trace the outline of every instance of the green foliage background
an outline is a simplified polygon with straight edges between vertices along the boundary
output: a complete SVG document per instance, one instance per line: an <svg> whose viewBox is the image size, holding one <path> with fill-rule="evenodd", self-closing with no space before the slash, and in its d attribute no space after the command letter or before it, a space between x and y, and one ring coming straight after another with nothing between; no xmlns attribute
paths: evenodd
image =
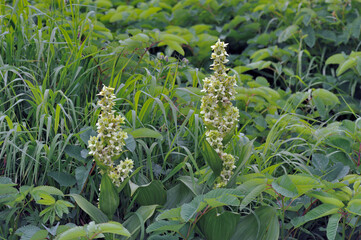
<svg viewBox="0 0 361 240"><path fill-rule="evenodd" d="M348 239L357 239L361 232L360 171L361 141L360 96L361 54L360 50L361 2L356 0L265 1L169 0L137 1L103 0L90 1L2 0L0 4L0 170L0 235L2 239L69 239L66 230L78 231L79 237L102 236L107 239L241 239ZM219 38L228 43L230 75L236 75L237 93L234 103L240 110L239 126L228 146L228 151L238 157L236 174L225 189L212 190L215 175L206 162L219 160L203 139L204 128L199 111L203 78L209 74L211 47ZM97 95L103 84L114 87L117 98L116 110L126 118L126 151L120 158L131 157L135 165L134 174L115 190L103 179L88 154L87 145L89 137L94 135L100 109L96 105ZM98 193L101 182L115 198L106 200Z"/></svg>

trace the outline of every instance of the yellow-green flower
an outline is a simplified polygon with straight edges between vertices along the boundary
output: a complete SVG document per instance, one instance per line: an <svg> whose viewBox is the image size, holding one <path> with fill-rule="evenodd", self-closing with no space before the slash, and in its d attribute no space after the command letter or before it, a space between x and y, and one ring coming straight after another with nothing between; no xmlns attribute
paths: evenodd
<svg viewBox="0 0 361 240"><path fill-rule="evenodd" d="M93 156L96 160L109 167L110 170L106 173L102 172L110 177L115 185L119 186L122 181L127 177L132 170L133 166L133 161L127 158L116 166L114 166L113 159L121 154L122 151L125 144L125 139L129 136L121 129L121 125L125 123L125 119L119 115L115 115L115 111L112 109L115 104L114 88L104 86L102 90L98 95L102 96L102 99L98 101L98 104L101 108L101 113L97 125L96 123L98 135L91 137L88 143L90 148L89 155Z"/></svg>
<svg viewBox="0 0 361 240"><path fill-rule="evenodd" d="M205 78L202 92L207 93L201 100L201 114L207 129L206 134L206 139L219 155L223 162L222 164L223 168L220 175L220 179L215 186L217 188L226 186L233 173L233 169L235 168L235 158L230 154L224 153L225 147L222 142L224 138L234 127L237 124L239 113L238 109L232 105L231 100L234 100L235 96L235 92L236 80L234 76L228 76L227 71L229 70L224 66L228 61L227 57L228 55L225 48L228 44L225 43L218 40L215 45L211 46L213 52L210 58L214 60L211 69L215 72L209 78Z"/></svg>

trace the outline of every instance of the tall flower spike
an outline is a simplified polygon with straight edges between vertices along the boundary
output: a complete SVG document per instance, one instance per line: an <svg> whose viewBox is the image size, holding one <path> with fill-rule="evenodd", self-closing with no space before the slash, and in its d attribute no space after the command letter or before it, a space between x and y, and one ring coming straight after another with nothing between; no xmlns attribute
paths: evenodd
<svg viewBox="0 0 361 240"><path fill-rule="evenodd" d="M113 160L120 155L125 144L125 139L129 136L121 129L121 125L125 123L124 118L120 116L116 116L114 111L112 109L115 104L114 99L116 98L114 94L114 88L104 86L99 95L103 98L96 103L101 107L101 113L97 125L96 123L98 135L90 138L89 142L89 155L91 155L98 161L107 166L109 170L106 172L100 171L102 172L110 177L115 185L119 186L122 181L127 177L132 170L133 166L133 161L127 158L123 161L120 161L119 165L115 166Z"/></svg>
<svg viewBox="0 0 361 240"><path fill-rule="evenodd" d="M206 139L211 146L217 153L221 157L223 169L214 188L218 188L226 186L233 173L233 169L235 168L235 158L230 154L224 153L225 147L222 142L225 137L233 128L237 123L239 115L239 110L231 104L231 100L233 100L235 96L235 91L236 81L234 76L228 76L227 71L229 70L224 66L228 61L227 57L228 55L225 48L228 44L222 42L218 39L215 45L211 46L213 52L210 59L214 59L210 69L215 72L209 78L205 78L202 92L207 94L201 99L201 114L207 129L206 133Z"/></svg>

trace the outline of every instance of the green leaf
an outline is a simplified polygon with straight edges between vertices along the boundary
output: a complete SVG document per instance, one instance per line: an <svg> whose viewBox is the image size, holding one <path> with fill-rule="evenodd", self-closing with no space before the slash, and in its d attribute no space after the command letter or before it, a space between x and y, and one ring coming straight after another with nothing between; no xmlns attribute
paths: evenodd
<svg viewBox="0 0 361 240"><path fill-rule="evenodd" d="M62 191L52 186L39 186L34 188L33 188L31 192L31 194L35 194L37 192L44 192L48 194L61 196L63 197L64 195Z"/></svg>
<svg viewBox="0 0 361 240"><path fill-rule="evenodd" d="M55 180L55 181L59 183L60 187L61 186L67 187L72 186L76 184L76 179L71 175L67 173L59 172L49 172L48 175L49 176Z"/></svg>
<svg viewBox="0 0 361 240"><path fill-rule="evenodd" d="M80 166L75 169L75 176L77 183L77 184L80 189L83 188L84 184L85 184L92 166L92 165L91 161L89 165L89 163L85 166Z"/></svg>
<svg viewBox="0 0 361 240"><path fill-rule="evenodd" d="M286 197L293 198L299 195L298 194L298 193L296 185L294 184L288 176L289 175L283 175L272 182L272 186L276 192Z"/></svg>
<svg viewBox="0 0 361 240"><path fill-rule="evenodd" d="M161 181L157 180L155 180L150 183L145 185L138 186L138 187L135 192L136 196L136 202L141 205L143 206L148 205L153 205L157 204L158 205L164 205L167 199L167 194Z"/></svg>
<svg viewBox="0 0 361 240"><path fill-rule="evenodd" d="M86 160L87 159L82 156L81 151L84 149L79 146L75 145L67 145L64 150L65 153L70 157L80 161L80 162L84 163Z"/></svg>
<svg viewBox="0 0 361 240"><path fill-rule="evenodd" d="M139 33L137 34L132 37L132 39L136 41L147 42L149 41L149 39L148 35L147 35L143 33Z"/></svg>
<svg viewBox="0 0 361 240"><path fill-rule="evenodd" d="M330 216L327 227L327 236L328 240L334 240L336 237L338 227L340 219L341 219L341 214L339 213L337 213Z"/></svg>
<svg viewBox="0 0 361 240"><path fill-rule="evenodd" d="M157 221L165 219L176 219L180 218L180 216L181 208L179 207L180 208L175 208L163 211L161 214L156 217L156 219Z"/></svg>
<svg viewBox="0 0 361 240"><path fill-rule="evenodd" d="M149 8L145 10L140 14L139 13L139 18L141 19L145 19L150 17L151 15L156 13L160 11L161 10L163 9L160 7L152 7L150 8Z"/></svg>
<svg viewBox="0 0 361 240"><path fill-rule="evenodd" d="M335 42L336 40L336 36L335 32L334 32L330 30L323 30L319 32L318 33L318 34L320 37L332 42Z"/></svg>
<svg viewBox="0 0 361 240"><path fill-rule="evenodd" d="M186 223L181 223L178 221L170 221L160 220L158 221L153 223L148 227L146 231L147 233L156 232L160 232L160 233L168 231L176 232L180 230L185 224Z"/></svg>
<svg viewBox="0 0 361 240"><path fill-rule="evenodd" d="M186 222L187 222L194 217L196 213L200 211L205 207L206 207L206 203L202 202L203 199L200 197L196 197L194 200L189 203L184 204L181 206L181 210L180 215L182 219Z"/></svg>
<svg viewBox="0 0 361 240"><path fill-rule="evenodd" d="M15 232L16 235L21 236L21 240L26 239L24 240L28 240L31 239L33 235L37 233L37 232L41 230L39 227L32 225L25 225L27 226L23 226L17 229Z"/></svg>
<svg viewBox="0 0 361 240"><path fill-rule="evenodd" d="M77 194L67 194L72 197L73 197L76 202L81 209L85 212L97 223L103 223L108 221L108 219L106 215L99 209L93 205L91 203L81 196Z"/></svg>
<svg viewBox="0 0 361 240"><path fill-rule="evenodd" d="M289 178L293 183L296 186L298 193L299 196L311 190L316 188L320 188L322 185L319 181L308 176L296 175L288 175Z"/></svg>
<svg viewBox="0 0 361 240"><path fill-rule="evenodd" d="M193 180L191 176L180 176L178 179L178 181L182 182L188 189L192 191L195 196L196 194L196 196L200 194L202 190L202 186L196 182L199 179L193 178Z"/></svg>
<svg viewBox="0 0 361 240"><path fill-rule="evenodd" d="M11 179L11 178L0 176L0 188L3 187L10 187L18 185L14 183L13 183Z"/></svg>
<svg viewBox="0 0 361 240"><path fill-rule="evenodd" d="M130 234L128 230L121 224L117 222L110 221L110 222L98 224L98 228L103 232L101 233L111 233L120 235L130 237Z"/></svg>
<svg viewBox="0 0 361 240"><path fill-rule="evenodd" d="M223 168L222 163L222 161L219 156L215 151L210 145L207 140L204 139L202 142L202 154L204 159L211 168L212 169L215 176L219 176Z"/></svg>
<svg viewBox="0 0 361 240"><path fill-rule="evenodd" d="M298 26L296 25L292 25L288 27L280 33L278 40L279 43L283 42L287 40L292 37L296 32L297 34L298 28Z"/></svg>
<svg viewBox="0 0 361 240"><path fill-rule="evenodd" d="M130 240L134 239L138 236L140 229L144 228L144 225L147 220L153 215L157 205L152 205L148 206L142 206L130 217L123 223L123 226L130 232L131 236L130 238L122 237L119 239L125 239Z"/></svg>
<svg viewBox="0 0 361 240"><path fill-rule="evenodd" d="M312 91L312 97L315 98L319 98L324 102L322 103L328 106L333 106L340 103L340 102L337 96L331 92L325 89L319 88Z"/></svg>
<svg viewBox="0 0 361 240"><path fill-rule="evenodd" d="M242 217L237 226L236 231L230 240L240 240L238 239L247 240L253 240L257 239L268 240L272 240L279 239L279 232L280 230L278 216L276 209L268 206L257 208L254 212L245 217Z"/></svg>
<svg viewBox="0 0 361 240"><path fill-rule="evenodd" d="M119 205L119 195L111 180L107 174L103 174L102 177L100 188L99 203L99 207L101 211L105 213L108 217L109 219L113 219L112 218Z"/></svg>
<svg viewBox="0 0 361 240"><path fill-rule="evenodd" d="M222 143L225 147L228 143L232 138L235 134L236 128L237 128L237 124L234 124L230 131L224 136L224 137L222 141Z"/></svg>
<svg viewBox="0 0 361 240"><path fill-rule="evenodd" d="M181 183L177 184L168 190L167 191L167 201L164 206L167 209L176 207L189 202L195 197L191 190Z"/></svg>
<svg viewBox="0 0 361 240"><path fill-rule="evenodd" d="M242 201L239 208L240 211L245 207L257 197L266 189L267 185L266 184L262 184L260 185L259 185L254 188L248 193L247 194Z"/></svg>
<svg viewBox="0 0 361 240"><path fill-rule="evenodd" d="M327 173L321 178L328 181L333 181L338 180L342 178L347 175L350 169L350 167L349 166L345 166L343 163L339 162L337 162L334 166L327 168ZM331 160L332 158L334 156L331 156Z"/></svg>
<svg viewBox="0 0 361 240"><path fill-rule="evenodd" d="M163 136L158 132L154 130L146 128L140 128L133 131L129 132L134 138L150 138L163 139Z"/></svg>
<svg viewBox="0 0 361 240"><path fill-rule="evenodd" d="M352 140L350 137L339 135L332 135L327 138L327 143L332 146L338 149L342 149L343 150L347 153L351 153L352 151Z"/></svg>
<svg viewBox="0 0 361 240"><path fill-rule="evenodd" d="M133 51L138 48L141 48L143 44L143 42L134 40L130 38L128 38L122 41L119 42L128 50L131 51Z"/></svg>
<svg viewBox="0 0 361 240"><path fill-rule="evenodd" d="M30 239L31 240L44 240L49 238L47 238L48 236L48 232L45 230L42 230L38 231L33 235L32 236Z"/></svg>
<svg viewBox="0 0 361 240"><path fill-rule="evenodd" d="M160 40L163 41L170 41L177 42L179 44L187 44L188 42L183 38L179 36L173 34L165 33L161 33L160 36Z"/></svg>
<svg viewBox="0 0 361 240"><path fill-rule="evenodd" d="M222 206L238 206L240 205L240 201L239 200L236 196L228 195L224 195L217 198L209 198L205 197L204 200L210 207L214 208Z"/></svg>
<svg viewBox="0 0 361 240"><path fill-rule="evenodd" d="M302 29L302 32L306 35L308 36L304 38L304 40L308 47L312 48L315 44L316 39L315 34L315 32L313 28L310 25Z"/></svg>
<svg viewBox="0 0 361 240"><path fill-rule="evenodd" d="M340 64L344 62L345 60L344 54L340 53L341 54L337 54L333 55L327 59L325 64L327 65L332 64Z"/></svg>
<svg viewBox="0 0 361 240"><path fill-rule="evenodd" d="M265 68L268 68L271 64L273 62L269 61L264 61L260 60L262 61L253 62L249 64L245 65L248 67L252 69L256 69L261 70Z"/></svg>
<svg viewBox="0 0 361 240"><path fill-rule="evenodd" d="M56 239L57 240L68 240L79 239L81 237L85 237L87 236L87 232L85 231L84 227L74 227L68 230L67 230L59 235Z"/></svg>
<svg viewBox="0 0 361 240"><path fill-rule="evenodd" d="M361 75L361 57L357 57L357 61L356 68L358 75Z"/></svg>
<svg viewBox="0 0 361 240"><path fill-rule="evenodd" d="M320 191L312 191L307 194L308 196L313 197L318 199L322 202L326 204L328 204L336 206L340 208L341 208L344 206L343 202L334 196L329 193Z"/></svg>
<svg viewBox="0 0 361 240"><path fill-rule="evenodd" d="M207 240L218 240L222 239L227 240L231 238L234 233L236 229L237 224L240 219L240 216L234 212L226 211L219 213L218 214L217 209L213 209L200 218L199 222L197 224L201 230Z"/></svg>
<svg viewBox="0 0 361 240"><path fill-rule="evenodd" d="M337 76L339 76L351 68L355 67L357 63L357 58L351 58L347 60L341 64L340 65L337 70L336 72Z"/></svg>
<svg viewBox="0 0 361 240"><path fill-rule="evenodd" d="M47 205L51 205L55 204L55 198L50 195L46 193L40 193L37 195L41 198L35 202L39 203L37 204Z"/></svg>
<svg viewBox="0 0 361 240"><path fill-rule="evenodd" d="M183 56L185 55L185 53L182 47L179 43L174 41L165 40L164 39L163 44L160 44L158 45L160 46L164 44L165 45L167 45L172 49L176 51Z"/></svg>
<svg viewBox="0 0 361 240"><path fill-rule="evenodd" d="M80 133L79 135L84 144L86 144L86 146L88 146L88 142L91 136L97 136L97 133L90 127L84 127L80 129Z"/></svg>
<svg viewBox="0 0 361 240"><path fill-rule="evenodd" d="M332 204L322 204L313 209L307 213L306 214L306 215L296 218L292 219L291 222L294 227L297 228L306 223L313 220L326 216L334 214L338 212L339 208Z"/></svg>
<svg viewBox="0 0 361 240"><path fill-rule="evenodd" d="M14 198L15 200L18 194L18 190L16 188L12 187L4 186L6 187L1 186L0 189L0 203L5 203L14 202Z"/></svg>
<svg viewBox="0 0 361 240"><path fill-rule="evenodd" d="M136 148L136 142L134 138L130 133L127 138L125 140L125 145L128 150L132 152L134 152Z"/></svg>
<svg viewBox="0 0 361 240"><path fill-rule="evenodd" d="M357 215L361 216L361 199L352 199L351 202L350 200L346 209L350 212Z"/></svg>
<svg viewBox="0 0 361 240"><path fill-rule="evenodd" d="M316 167L316 169L320 170L321 171L325 171L325 170L329 163L329 157L328 159L327 155L317 153L313 153L315 154L312 154L312 165Z"/></svg>

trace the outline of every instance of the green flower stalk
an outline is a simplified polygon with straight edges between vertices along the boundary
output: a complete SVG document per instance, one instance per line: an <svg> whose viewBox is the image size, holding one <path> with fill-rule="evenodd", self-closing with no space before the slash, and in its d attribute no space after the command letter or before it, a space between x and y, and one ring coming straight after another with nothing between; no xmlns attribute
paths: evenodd
<svg viewBox="0 0 361 240"><path fill-rule="evenodd" d="M99 94L103 98L96 103L101 107L101 113L97 124L97 129L98 135L90 138L89 142L89 155L93 156L95 160L101 163L107 167L107 170L101 170L101 174L108 174L113 183L117 186L127 178L133 167L133 161L127 158L116 166L114 164L113 160L119 157L125 144L125 140L129 135L121 129L121 125L125 123L124 118L119 115L116 115L114 110L112 110L115 104L114 99L116 98L114 94L114 88L104 86L102 90Z"/></svg>
<svg viewBox="0 0 361 240"><path fill-rule="evenodd" d="M237 108L232 105L231 100L233 100L235 96L235 91L236 81L235 76L228 76L227 71L230 70L224 66L228 61L227 57L228 55L225 48L228 45L218 40L215 45L211 46L213 52L210 58L214 60L211 68L214 72L214 74L208 78L204 78L204 84L202 92L207 94L201 99L201 114L207 129L206 133L206 139L214 150L217 152L221 159L223 168L215 186L216 188L225 187L232 175L235 167L235 158L230 154L224 153L225 147L223 144L223 140L234 128L238 120L239 112Z"/></svg>

